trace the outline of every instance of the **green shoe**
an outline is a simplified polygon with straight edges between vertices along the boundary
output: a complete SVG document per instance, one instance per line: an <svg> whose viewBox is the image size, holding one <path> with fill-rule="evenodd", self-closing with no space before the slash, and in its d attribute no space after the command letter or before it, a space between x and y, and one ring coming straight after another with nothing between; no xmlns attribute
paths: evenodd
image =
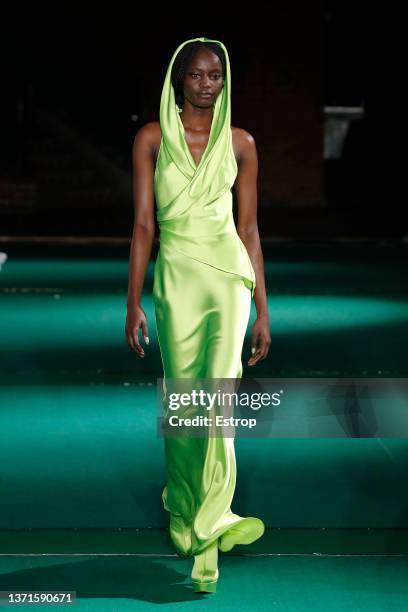
<svg viewBox="0 0 408 612"><path fill-rule="evenodd" d="M206 547L202 552L197 555L194 555L194 564L192 569L191 578L194 591L198 593L215 593L217 584L219 578L218 559L218 540L214 540L211 544Z"/></svg>
<svg viewBox="0 0 408 612"><path fill-rule="evenodd" d="M193 579L192 583L194 592L199 593L214 593L216 592L217 582L219 581L204 582L206 581L194 581Z"/></svg>
<svg viewBox="0 0 408 612"><path fill-rule="evenodd" d="M262 536L265 530L265 525L260 519L253 517L248 517L239 522L236 526L233 526L220 536L218 547L223 552L228 552L237 544L251 544Z"/></svg>

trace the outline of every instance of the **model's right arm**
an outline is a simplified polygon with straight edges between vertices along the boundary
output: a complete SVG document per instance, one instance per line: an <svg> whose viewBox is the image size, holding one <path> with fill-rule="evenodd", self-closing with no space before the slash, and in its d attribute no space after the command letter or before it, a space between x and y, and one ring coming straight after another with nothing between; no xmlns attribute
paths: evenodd
<svg viewBox="0 0 408 612"><path fill-rule="evenodd" d="M125 332L127 344L141 357L145 357L145 352L139 342L139 329L141 328L145 342L149 344L147 317L140 303L146 269L149 263L155 232L154 209L154 189L153 185L154 169L154 132L152 122L139 129L135 137L132 149L134 219L132 240L130 250L128 284L127 314Z"/></svg>

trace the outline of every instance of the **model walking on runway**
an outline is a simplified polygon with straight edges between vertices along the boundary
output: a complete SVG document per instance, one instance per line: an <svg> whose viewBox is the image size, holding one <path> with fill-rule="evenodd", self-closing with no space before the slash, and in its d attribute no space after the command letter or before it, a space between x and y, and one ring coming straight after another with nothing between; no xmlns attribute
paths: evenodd
<svg viewBox="0 0 408 612"><path fill-rule="evenodd" d="M140 302L145 273L149 260L155 232L154 199L157 206L157 217L160 233L160 246L154 270L153 294L156 326L165 379L242 378L242 349L250 314L251 298L255 300L257 312L251 335L251 356L247 365L252 366L267 356L271 340L265 287L263 259L257 225L257 153L253 137L244 130L231 126L231 75L228 51L222 42L204 37L184 41L174 52L166 73L160 101L160 122L149 122L137 132L133 147L133 180L135 215L130 259L126 330L126 341L141 359L146 353L139 340L139 328L148 344L148 321ZM194 591L198 593L215 592L218 579L218 550L229 551L237 544L250 544L264 534L264 523L257 517L243 517L232 512L231 507L236 481L234 437L164 437L167 481L162 494L163 507L169 512L169 532L175 549L180 556L195 556L191 575ZM238 224L234 223L232 191L234 185L238 204Z"/></svg>

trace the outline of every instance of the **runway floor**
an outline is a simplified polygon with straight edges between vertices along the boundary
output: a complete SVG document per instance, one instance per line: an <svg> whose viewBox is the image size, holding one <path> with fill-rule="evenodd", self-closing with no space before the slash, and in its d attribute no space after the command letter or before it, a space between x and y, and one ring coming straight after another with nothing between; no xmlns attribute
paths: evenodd
<svg viewBox="0 0 408 612"><path fill-rule="evenodd" d="M370 437L236 440L238 471L235 512L262 517L269 528L260 542L220 554L220 579L216 595L198 595L192 592L190 577L192 560L177 557L170 544L160 497L164 475L162 440L156 434L156 383L162 372L155 327L152 294L153 260L147 271L142 303L148 317L150 341L145 360L139 360L126 345L124 334L127 294L128 246L2 243L0 249L8 254L0 272L1 381L0 398L0 591L76 591L79 610L145 610L166 604L177 610L191 610L196 601L209 599L216 610L311 610L400 611L408 609L407 564L408 557L407 512L408 439ZM301 245L284 243L264 246L265 267L272 340L269 357L254 368L248 368L250 326L243 351L244 377L339 377L408 378L408 319L407 246L384 243ZM250 325L256 313L253 302Z"/></svg>

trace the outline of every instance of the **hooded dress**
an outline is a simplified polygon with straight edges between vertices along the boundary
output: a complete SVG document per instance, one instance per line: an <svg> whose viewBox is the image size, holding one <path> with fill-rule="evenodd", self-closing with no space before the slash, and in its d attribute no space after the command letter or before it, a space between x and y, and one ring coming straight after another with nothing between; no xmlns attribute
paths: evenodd
<svg viewBox="0 0 408 612"><path fill-rule="evenodd" d="M174 52L166 74L160 102L160 122L162 137L156 163L154 178L154 187L157 210L157 220L160 231L160 247L168 252L178 252L205 264L242 277L253 297L256 281L255 273L247 251L237 232L233 217L233 199L232 190L238 171L232 144L231 117L231 78L229 58L226 47L219 41L201 37L185 41ZM197 167L186 142L183 125L179 115L182 109L176 104L174 89L171 82L171 70L176 57L183 46L194 41L213 42L218 43L224 51L226 62L226 76L223 87L215 102L209 141Z"/></svg>
<svg viewBox="0 0 408 612"><path fill-rule="evenodd" d="M154 188L160 244L154 271L153 294L156 326L164 372L163 390L166 396L166 379L203 377L240 378L242 374L241 352L256 282L254 270L246 248L238 235L233 217L233 202L232 189L238 170L232 144L231 117L231 77L228 53L222 42L204 37L189 39L179 45L172 57L166 73L160 101L160 124L162 135L154 176ZM177 552L182 556L199 555L229 529L239 523L245 530L245 519L230 510L236 482L236 463L233 437L208 436L203 438L165 437L167 483L162 492L163 507L170 513L170 536ZM223 86L214 104L210 136L200 162L196 165L186 142L184 129L171 80L172 67L177 55L185 44L197 41L218 43L224 51L227 66Z"/></svg>

